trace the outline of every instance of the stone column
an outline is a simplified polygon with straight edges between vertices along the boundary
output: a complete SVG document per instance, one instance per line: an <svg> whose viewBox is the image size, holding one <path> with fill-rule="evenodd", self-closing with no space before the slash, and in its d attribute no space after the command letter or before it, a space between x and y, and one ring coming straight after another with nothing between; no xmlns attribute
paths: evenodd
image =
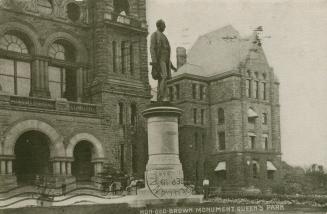
<svg viewBox="0 0 327 214"><path fill-rule="evenodd" d="M66 162L66 174L69 176L71 176L71 162Z"/></svg>
<svg viewBox="0 0 327 214"><path fill-rule="evenodd" d="M81 67L76 70L76 80L77 78L76 84L77 90L76 88L77 92L77 101L80 102L82 101L83 93L83 89L84 85L83 82L83 78L84 68Z"/></svg>
<svg viewBox="0 0 327 214"><path fill-rule="evenodd" d="M12 155L7 155L1 156L0 154L0 169L1 167L0 174L0 188L3 189L9 189L17 186L17 179L13 172L12 161L16 158Z"/></svg>
<svg viewBox="0 0 327 214"><path fill-rule="evenodd" d="M97 162L99 161L93 163L94 167L94 172L96 177L97 175L98 174L102 172L103 165L103 162Z"/></svg>
<svg viewBox="0 0 327 214"><path fill-rule="evenodd" d="M6 174L6 160L1 160L1 174L4 175Z"/></svg>
<svg viewBox="0 0 327 214"><path fill-rule="evenodd" d="M8 160L7 163L7 174L10 174L11 175L13 171L12 170L12 160Z"/></svg>
<svg viewBox="0 0 327 214"><path fill-rule="evenodd" d="M61 166L61 173L62 175L66 175L66 163L67 162L64 161L60 162Z"/></svg>
<svg viewBox="0 0 327 214"><path fill-rule="evenodd" d="M60 162L58 161L54 161L53 164L53 174L56 175L60 175Z"/></svg>

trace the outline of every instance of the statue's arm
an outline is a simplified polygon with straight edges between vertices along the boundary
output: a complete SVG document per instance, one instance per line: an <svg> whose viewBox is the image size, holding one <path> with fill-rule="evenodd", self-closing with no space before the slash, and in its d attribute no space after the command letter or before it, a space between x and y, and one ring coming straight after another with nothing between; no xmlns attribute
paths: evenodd
<svg viewBox="0 0 327 214"><path fill-rule="evenodd" d="M171 61L170 60L170 65L172 70L175 72L177 72L177 68L175 67Z"/></svg>
<svg viewBox="0 0 327 214"><path fill-rule="evenodd" d="M157 59L157 42L156 35L154 32L151 36L150 48L150 52L152 61L152 64L156 64L158 60Z"/></svg>

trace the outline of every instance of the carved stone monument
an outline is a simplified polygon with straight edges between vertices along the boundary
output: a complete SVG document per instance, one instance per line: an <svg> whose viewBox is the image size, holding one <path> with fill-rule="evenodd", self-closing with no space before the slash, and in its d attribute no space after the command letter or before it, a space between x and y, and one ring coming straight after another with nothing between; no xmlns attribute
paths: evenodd
<svg viewBox="0 0 327 214"><path fill-rule="evenodd" d="M178 126L178 118L181 114L182 110L173 106L167 102L159 102L152 105L142 113L147 120L148 136L148 153L149 157L145 173L145 188L138 191L137 199L133 206L142 206L150 204L172 204L181 202L186 203L194 202L201 203L203 196L201 195L192 195L192 190L184 185L184 179L182 167L179 157Z"/></svg>
<svg viewBox="0 0 327 214"><path fill-rule="evenodd" d="M184 179L183 175L182 166L179 157L178 128L178 118L182 112L180 109L172 106L157 105L149 108L143 112L143 116L147 118L148 134L148 153L149 157L145 172L146 184L146 190L154 196L158 198L184 198L191 195L192 191L185 187L183 183Z"/></svg>
<svg viewBox="0 0 327 214"><path fill-rule="evenodd" d="M145 188L138 191L138 195L131 204L133 206L144 206L150 204L161 204L165 203L172 204L180 202L202 202L203 195L192 195L192 190L184 185L184 177L181 163L179 157L178 124L178 118L182 115L182 110L174 106L168 101L167 82L171 77L170 69L176 70L170 60L170 48L169 41L163 33L166 27L164 20L159 20L156 25L158 30L151 35L151 42L150 49L152 61L152 77L158 81L158 92L157 101L151 105L147 109L142 112L143 116L147 119L148 141L148 153L149 157L145 173Z"/></svg>

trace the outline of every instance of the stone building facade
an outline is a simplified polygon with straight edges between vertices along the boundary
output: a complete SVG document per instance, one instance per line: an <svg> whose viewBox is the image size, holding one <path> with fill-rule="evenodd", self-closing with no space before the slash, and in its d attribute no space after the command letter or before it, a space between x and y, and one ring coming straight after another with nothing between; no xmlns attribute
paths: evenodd
<svg viewBox="0 0 327 214"><path fill-rule="evenodd" d="M46 175L58 186L76 181L88 181L99 182L98 176L103 170L103 165L107 164L130 175L143 176L146 159L146 139L145 124L140 113L151 100L147 63L147 30L145 0L86 0L82 1L66 0L1 0L0 5L0 84L1 88L0 101L0 189L11 187L32 182L37 175Z"/></svg>
<svg viewBox="0 0 327 214"><path fill-rule="evenodd" d="M177 48L177 58L178 72L174 74L173 78L169 83L170 100L185 111L180 119L180 144L181 158L186 180L201 186L203 178L208 177L211 185L221 190L235 191L250 187L265 189L280 178L281 147L280 138L280 116L279 93L279 82L267 61L258 36L258 32L254 32L250 37L242 38L232 26L227 26L199 37L187 54L185 48Z"/></svg>

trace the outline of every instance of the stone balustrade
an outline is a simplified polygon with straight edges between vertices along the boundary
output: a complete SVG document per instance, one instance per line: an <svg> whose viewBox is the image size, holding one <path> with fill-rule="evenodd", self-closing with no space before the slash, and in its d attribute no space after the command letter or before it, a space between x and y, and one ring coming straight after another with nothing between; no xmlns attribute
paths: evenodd
<svg viewBox="0 0 327 214"><path fill-rule="evenodd" d="M76 103L70 102L69 104L69 108L71 112L76 112L87 113L96 114L97 112L97 105L84 103Z"/></svg>
<svg viewBox="0 0 327 214"><path fill-rule="evenodd" d="M147 27L146 23L132 17L119 14L115 13L110 13L112 14L107 13L109 14L105 14L105 19L108 20L114 21L118 23L124 24L139 28L147 28Z"/></svg>
<svg viewBox="0 0 327 214"><path fill-rule="evenodd" d="M54 100L45 99L32 97L13 96L12 96L10 96L10 105L19 106L23 106L40 108L51 109L55 109L55 105L56 101Z"/></svg>
<svg viewBox="0 0 327 214"><path fill-rule="evenodd" d="M32 97L25 97L13 95L4 94L0 94L0 104L11 105L9 106L26 107L35 108L49 110L53 110L70 113L81 113L85 114L98 115L99 111L98 105L94 104L74 102L67 101L66 99L58 99L56 100L40 98Z"/></svg>

